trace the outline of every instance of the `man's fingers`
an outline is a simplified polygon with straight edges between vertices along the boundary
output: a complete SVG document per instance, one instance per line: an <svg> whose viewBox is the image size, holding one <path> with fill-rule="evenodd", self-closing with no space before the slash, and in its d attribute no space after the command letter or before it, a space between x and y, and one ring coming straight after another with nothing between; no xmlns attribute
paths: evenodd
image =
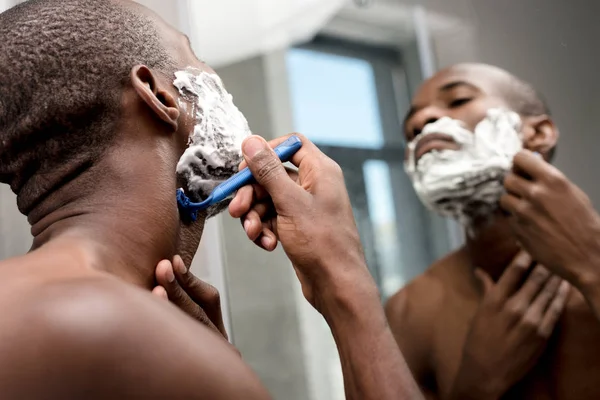
<svg viewBox="0 0 600 400"><path fill-rule="evenodd" d="M314 143L307 139L304 135L296 133L292 133L275 139L268 142L269 147L273 149L284 142L292 136L297 136L301 140L303 144L301 148L290 160L291 163L297 167L299 167L302 162L306 157L307 155L311 155L322 154L322 153ZM240 165L240 170L248 166L246 159Z"/></svg>
<svg viewBox="0 0 600 400"><path fill-rule="evenodd" d="M157 286L152 290L152 294L157 297L163 300L168 301L168 296L167 292L165 288L161 286Z"/></svg>
<svg viewBox="0 0 600 400"><path fill-rule="evenodd" d="M240 218L248 213L256 199L255 190L254 185L249 185L239 189L235 196L229 205L229 209L230 215L234 218Z"/></svg>
<svg viewBox="0 0 600 400"><path fill-rule="evenodd" d="M506 193L500 197L500 205L501 209L505 211L511 215L516 217L521 220L527 218L531 212L531 208L528 202L522 198L512 193Z"/></svg>
<svg viewBox="0 0 600 400"><path fill-rule="evenodd" d="M252 241L256 241L262 233L264 226L265 220L274 216L275 210L273 203L269 201L267 202L259 203L254 206L246 216L241 219L242 225L248 237Z"/></svg>
<svg viewBox="0 0 600 400"><path fill-rule="evenodd" d="M221 332L220 331L203 310L183 289L175 277L175 273L173 269L173 264L168 261L163 261L158 264L156 271L156 279L159 285L163 287L167 294L169 300L179 308L194 319L207 326L217 332Z"/></svg>
<svg viewBox="0 0 600 400"><path fill-rule="evenodd" d="M201 320L205 315L210 323L209 326L214 327L227 339L227 333L225 329L222 317L220 294L216 288L193 275L185 265L181 257L175 256L173 263L173 267L175 272L176 280L181 291L185 293L186 297L192 300L199 309L198 313Z"/></svg>
<svg viewBox="0 0 600 400"><path fill-rule="evenodd" d="M525 315L525 319L531 323L536 325L541 322L546 310L551 302L555 297L562 282L561 278L557 276L552 276L546 283L543 288L536 297L531 305L528 309Z"/></svg>
<svg viewBox="0 0 600 400"><path fill-rule="evenodd" d="M532 264L532 258L526 251L520 251L519 253L504 272L499 280L497 285L499 292L499 294L505 298L512 296L517 290L529 271Z"/></svg>
<svg viewBox="0 0 600 400"><path fill-rule="evenodd" d="M269 192L275 204L283 204L289 196L299 197L307 194L288 175L283 165L275 153L269 146L263 138L257 136L253 136L245 140L243 147L243 151L245 159L256 181Z"/></svg>
<svg viewBox="0 0 600 400"><path fill-rule="evenodd" d="M556 295L546 310L539 329L539 334L544 337L549 338L554 330L556 324L559 320L565 308L570 292L570 284L566 281L562 281Z"/></svg>
<svg viewBox="0 0 600 400"><path fill-rule="evenodd" d="M278 244L278 240L274 232L267 227L263 227L263 230L260 237L255 242L258 246L265 250L269 252L273 252L277 248Z"/></svg>
<svg viewBox="0 0 600 400"><path fill-rule="evenodd" d="M250 209L258 202L263 202L268 199L271 199L269 193L261 186L257 184L249 185L242 188L238 191L229 206L230 215L234 218L240 218L249 213ZM294 182L298 182L299 180L298 172L290 168L284 166L288 175Z"/></svg>
<svg viewBox="0 0 600 400"><path fill-rule="evenodd" d="M545 180L564 177L564 175L556 168L547 162L539 155L527 150L519 152L514 158L513 163L513 171L526 179L530 178L535 181L543 181Z"/></svg>
<svg viewBox="0 0 600 400"><path fill-rule="evenodd" d="M514 299L520 304L526 305L528 307L542 290L547 282L551 277L551 273L544 267L538 264L531 273L521 288L515 296Z"/></svg>
<svg viewBox="0 0 600 400"><path fill-rule="evenodd" d="M533 183L516 174L511 172L505 177L504 182L504 186L507 192L519 198L528 197L528 193Z"/></svg>

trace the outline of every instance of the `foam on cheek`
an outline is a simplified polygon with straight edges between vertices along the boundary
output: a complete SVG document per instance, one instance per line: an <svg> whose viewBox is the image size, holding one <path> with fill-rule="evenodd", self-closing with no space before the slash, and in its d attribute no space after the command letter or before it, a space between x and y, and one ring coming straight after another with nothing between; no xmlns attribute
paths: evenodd
<svg viewBox="0 0 600 400"><path fill-rule="evenodd" d="M189 138L189 147L179 161L177 168L177 173L184 181L187 187L188 195L195 201L200 201L206 198L217 185L237 172L239 164L242 160L241 147L243 140L251 134L247 121L243 115L234 104L232 97L225 89L220 79L217 75L191 68L174 73L176 77L174 84L181 94L180 105L185 113L189 108L196 121L194 129Z"/></svg>
<svg viewBox="0 0 600 400"><path fill-rule="evenodd" d="M522 148L522 138L520 133L521 121L517 114L508 110L490 109L485 119L478 124L474 132L470 132L461 121L451 119L446 117L426 126L421 134L409 145L409 154L405 167L419 197L426 206L444 216L455 218L465 225L471 224L473 220L493 213L497 208L497 203L503 192L502 178L512 166L512 159ZM432 133L440 133L448 135L460 146L460 150L443 150L428 152L415 163L415 148L420 140Z"/></svg>

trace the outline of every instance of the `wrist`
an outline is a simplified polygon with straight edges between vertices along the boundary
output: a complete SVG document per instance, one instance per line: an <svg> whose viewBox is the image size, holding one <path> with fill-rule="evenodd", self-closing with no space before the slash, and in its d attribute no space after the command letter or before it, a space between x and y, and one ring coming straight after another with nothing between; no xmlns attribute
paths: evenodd
<svg viewBox="0 0 600 400"><path fill-rule="evenodd" d="M350 268L346 265L335 269L339 272L321 280L315 288L319 304L319 310L330 324L351 323L359 320L365 322L366 319L379 318L378 313L385 321L379 290L365 265L358 268ZM376 311L380 309L380 314Z"/></svg>

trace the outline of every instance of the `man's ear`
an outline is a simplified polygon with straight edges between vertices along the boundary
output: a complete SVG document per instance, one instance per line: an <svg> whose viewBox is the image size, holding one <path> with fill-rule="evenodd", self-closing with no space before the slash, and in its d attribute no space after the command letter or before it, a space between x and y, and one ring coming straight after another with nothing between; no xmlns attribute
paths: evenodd
<svg viewBox="0 0 600 400"><path fill-rule="evenodd" d="M157 117L172 127L173 131L177 131L180 112L176 101L170 92L159 86L155 76L147 66L142 65L134 66L131 72L131 79L134 89L140 97L149 107L153 111Z"/></svg>
<svg viewBox="0 0 600 400"><path fill-rule="evenodd" d="M529 150L540 153L547 159L548 159L556 145L559 137L559 132L557 127L548 115L542 115L538 116L523 117L524 147Z"/></svg>

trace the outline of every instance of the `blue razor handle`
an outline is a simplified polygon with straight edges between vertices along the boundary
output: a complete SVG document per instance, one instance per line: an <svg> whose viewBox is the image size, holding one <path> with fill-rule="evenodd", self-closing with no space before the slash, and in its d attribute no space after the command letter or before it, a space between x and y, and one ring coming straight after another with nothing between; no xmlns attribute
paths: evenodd
<svg viewBox="0 0 600 400"><path fill-rule="evenodd" d="M256 182L249 168L245 168L215 188L208 198L200 203L191 202L181 188L177 192L177 197L179 208L188 214L194 222L197 218L197 213L228 198L241 188L245 186ZM290 160L302 146L302 142L298 136L292 136L275 148L274 151L282 162L286 162Z"/></svg>

